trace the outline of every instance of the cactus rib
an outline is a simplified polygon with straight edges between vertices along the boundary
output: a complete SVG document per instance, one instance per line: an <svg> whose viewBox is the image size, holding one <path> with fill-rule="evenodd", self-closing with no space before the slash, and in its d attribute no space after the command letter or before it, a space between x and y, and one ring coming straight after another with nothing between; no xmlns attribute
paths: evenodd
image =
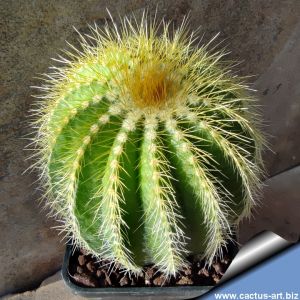
<svg viewBox="0 0 300 300"><path fill-rule="evenodd" d="M119 175L120 168L121 168L119 160L123 151L124 145L127 141L129 133L135 129L135 125L139 116L130 114L129 116L125 117L121 128L118 134L117 134L109 155L102 180L100 189L96 192L95 196L101 199L99 210L96 214L100 218L101 224L99 238L104 241L103 248L100 255L113 261L117 261L126 268L135 272L139 272L140 268L135 265L130 257L129 250L125 247L123 239L124 233L122 234L121 224L124 223L120 202L124 201L123 190L125 183L121 182Z"/></svg>
<svg viewBox="0 0 300 300"><path fill-rule="evenodd" d="M159 135L157 132L157 120L150 116L145 121L144 139L141 148L140 168L141 172L141 189L144 213L145 230L147 235L146 242L146 246L149 250L155 264L165 273L169 273L174 276L176 271L186 265L183 255L184 253L184 233L177 223L182 218L178 211L178 205L174 196L174 191L169 179L170 175L168 162L164 156L162 146L159 140ZM152 181L151 185L147 184Z"/></svg>
<svg viewBox="0 0 300 300"><path fill-rule="evenodd" d="M200 155L204 156L206 153L196 154L198 150L188 140L184 135L184 133L177 128L175 119L171 119L166 122L166 129L170 136L170 144L173 149L173 152L181 166L179 167L182 171L184 177L189 178L188 182L195 195L197 203L196 204L204 213L204 223L208 232L207 237L208 239L206 252L208 259L214 257L225 243L226 239L229 238L230 226L227 220L226 216L228 209L225 202L221 198L217 189L213 181L210 177L209 172L206 167L202 164Z"/></svg>

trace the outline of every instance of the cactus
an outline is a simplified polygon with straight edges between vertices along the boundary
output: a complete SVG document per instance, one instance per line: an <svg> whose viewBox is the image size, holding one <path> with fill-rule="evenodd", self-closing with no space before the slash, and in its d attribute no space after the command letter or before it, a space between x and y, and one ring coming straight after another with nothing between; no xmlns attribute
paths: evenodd
<svg viewBox="0 0 300 300"><path fill-rule="evenodd" d="M253 109L255 103L242 79L232 73L229 65L222 62L224 50L212 52L207 45L194 47L195 36L187 32L186 21L170 35L170 23L163 22L160 26L144 17L139 25L125 18L120 26L90 27L91 33L86 36L80 35L82 50L65 51L66 57L61 56L58 60L63 66L46 75L45 84L39 88L43 91L34 111L36 133L34 141L38 161L33 165L40 170L42 185L46 187L45 198L51 214L61 222L59 229L72 239L74 245L101 259L108 259L131 272L139 272L145 263L154 263L157 268L166 275L173 275L187 264L187 254L200 254L210 265L215 255L221 255L221 249L231 237L231 233L242 218L249 216L259 190L262 166L261 153L264 140L259 130L257 116Z"/></svg>

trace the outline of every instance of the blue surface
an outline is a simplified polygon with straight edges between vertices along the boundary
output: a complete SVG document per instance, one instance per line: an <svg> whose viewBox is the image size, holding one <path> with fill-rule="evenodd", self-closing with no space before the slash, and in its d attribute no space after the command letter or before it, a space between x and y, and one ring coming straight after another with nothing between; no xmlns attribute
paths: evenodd
<svg viewBox="0 0 300 300"><path fill-rule="evenodd" d="M279 299L300 300L300 243L292 246L286 250L270 259L258 265L252 269L222 285L203 296L197 299L205 300L216 299Z"/></svg>

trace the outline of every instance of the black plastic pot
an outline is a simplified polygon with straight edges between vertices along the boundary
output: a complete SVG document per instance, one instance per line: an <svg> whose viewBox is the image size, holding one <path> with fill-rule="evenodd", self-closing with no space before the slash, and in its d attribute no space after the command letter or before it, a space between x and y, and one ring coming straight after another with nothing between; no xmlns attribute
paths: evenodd
<svg viewBox="0 0 300 300"><path fill-rule="evenodd" d="M72 255L72 247L68 244L65 254L62 269L62 276L65 283L71 290L73 294L81 296L86 298L111 300L115 300L119 299L126 300L134 299L157 300L162 299L166 300L170 299L174 300L181 299L191 299L199 296L209 291L214 286L190 286L168 287L138 287L96 288L89 288L81 287L77 285L72 282L68 271L70 259Z"/></svg>

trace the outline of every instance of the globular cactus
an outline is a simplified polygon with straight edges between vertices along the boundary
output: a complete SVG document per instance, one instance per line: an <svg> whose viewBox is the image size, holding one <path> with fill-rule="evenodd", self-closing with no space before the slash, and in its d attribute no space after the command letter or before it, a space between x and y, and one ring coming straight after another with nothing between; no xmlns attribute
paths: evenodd
<svg viewBox="0 0 300 300"><path fill-rule="evenodd" d="M144 17L139 25L125 18L120 27L91 27L91 35L81 36L82 51L66 52L68 58L60 57L59 61L65 65L59 68L54 67L54 72L47 76L45 84L40 88L45 91L33 112L38 116L34 122L37 132L35 139L38 159L36 166L41 169L42 183L48 188L45 197L52 214L62 222L60 229L72 238L74 245L84 249L96 257L110 260L133 272L139 272L145 263L154 263L165 275L172 275L187 264L186 258L189 253L202 255L209 265L231 236L231 232L242 218L249 215L260 187L262 136L258 130L256 113L252 112L254 98L249 96L247 86L232 73L229 66L221 62L225 51L210 52L207 45L194 47L194 36L187 34L185 23L171 34L169 24L155 25Z"/></svg>

